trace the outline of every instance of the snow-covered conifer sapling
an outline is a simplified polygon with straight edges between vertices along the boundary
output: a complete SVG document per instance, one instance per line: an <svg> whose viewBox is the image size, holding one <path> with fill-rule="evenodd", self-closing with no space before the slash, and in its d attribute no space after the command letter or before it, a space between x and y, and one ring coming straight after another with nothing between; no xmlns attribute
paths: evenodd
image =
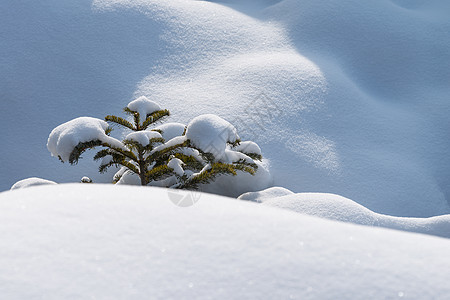
<svg viewBox="0 0 450 300"><path fill-rule="evenodd" d="M87 117L80 117L58 126L49 135L47 146L52 155L57 157L63 162L67 161L71 164L77 164L82 155L86 150L98 147L103 148L94 155L94 160L100 160L99 172L104 173L112 166L120 167L113 179L113 183L126 183L125 178L137 175L141 185L153 185L173 188L196 189L203 184L208 184L221 175L236 175L240 172L255 174L258 168L256 161L262 159L261 150L256 143L249 141L241 141L234 126L225 120L215 115L209 114L196 117L186 126L182 126L178 123L167 123L161 126L154 126L170 114L168 110L162 108L156 103L143 96L129 103L124 109L129 118L123 118L113 115L106 116L104 120ZM115 125L121 127L127 133L122 140L112 137L111 133Z"/></svg>

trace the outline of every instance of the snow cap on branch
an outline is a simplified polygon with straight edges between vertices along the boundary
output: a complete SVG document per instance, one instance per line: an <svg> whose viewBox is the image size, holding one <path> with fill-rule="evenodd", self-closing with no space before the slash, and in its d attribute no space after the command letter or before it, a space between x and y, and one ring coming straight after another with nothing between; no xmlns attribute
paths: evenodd
<svg viewBox="0 0 450 300"><path fill-rule="evenodd" d="M137 142L141 145L145 147L149 144L151 139L156 138L162 138L161 134L155 131L136 131L138 132L133 132L129 134L125 137L125 140L129 140Z"/></svg>
<svg viewBox="0 0 450 300"><path fill-rule="evenodd" d="M229 143L233 143L239 140L236 128L232 124L216 115L210 114L204 114L206 115L201 115L195 118L187 125L186 136L194 146L205 152L212 153L219 160L224 154L228 142Z"/></svg>
<svg viewBox="0 0 450 300"><path fill-rule="evenodd" d="M146 97L142 96L128 103L127 108L131 110L139 113L141 120L145 120L148 114L161 110L161 108L157 103L150 100Z"/></svg>
<svg viewBox="0 0 450 300"><path fill-rule="evenodd" d="M71 153L76 146L80 143L96 140L100 140L101 142L108 143L119 148L123 148L123 144L118 140L107 135L106 135L105 131L108 127L108 123L100 119L89 117L80 117L64 123L53 129L49 136L47 144L47 148L51 152L52 156L59 157L64 161L68 161Z"/></svg>

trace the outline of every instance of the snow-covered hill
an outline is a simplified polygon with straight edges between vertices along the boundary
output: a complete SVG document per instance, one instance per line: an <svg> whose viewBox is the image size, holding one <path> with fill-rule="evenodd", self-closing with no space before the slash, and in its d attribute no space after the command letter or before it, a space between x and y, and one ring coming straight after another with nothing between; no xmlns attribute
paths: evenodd
<svg viewBox="0 0 450 300"><path fill-rule="evenodd" d="M0 295L5 299L90 299L267 299L387 299L400 298L423 299L446 299L450 292L448 281L450 266L450 240L423 235L325 220L258 204L206 194L194 195L198 202L190 207L178 207L171 201L192 194L182 191L174 196L167 189L88 184L71 184L34 187L0 193L0 240Z"/></svg>
<svg viewBox="0 0 450 300"><path fill-rule="evenodd" d="M36 176L60 182L77 181L86 174L97 182L110 180L96 174L96 166L87 158L76 167L69 167L50 157L45 147L48 135L55 126L80 116L100 117L117 112L136 96L145 95L173 112L171 120L185 123L201 113L215 113L235 124L243 138L257 142L270 162L276 185L287 187L295 192L324 192L338 194L352 199L375 212L400 216L428 216L449 213L450 143L448 137L450 126L449 112L450 48L448 2L443 0L423 1L386 0L378 1L347 0L343 1L292 0L228 1L223 2L183 0L135 0L25 1L5 0L0 2L0 102L2 137L0 190L6 190L15 182L26 177Z"/></svg>

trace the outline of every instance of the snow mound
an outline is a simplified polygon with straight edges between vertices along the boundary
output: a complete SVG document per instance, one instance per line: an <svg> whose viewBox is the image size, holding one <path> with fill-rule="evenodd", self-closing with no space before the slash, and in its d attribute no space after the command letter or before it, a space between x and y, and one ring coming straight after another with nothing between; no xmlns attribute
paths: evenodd
<svg viewBox="0 0 450 300"><path fill-rule="evenodd" d="M165 123L154 128L162 131L162 137L163 137L165 141L167 141L175 137L180 136L182 135L185 129L186 125L180 123L172 122L168 122L170 123Z"/></svg>
<svg viewBox="0 0 450 300"><path fill-rule="evenodd" d="M236 142L239 138L236 128L227 121L213 114L205 114L194 118L187 126L185 137L190 140L191 143L204 152L212 153L217 159L219 159L224 156L224 153L227 147L227 143L231 143Z"/></svg>
<svg viewBox="0 0 450 300"><path fill-rule="evenodd" d="M235 299L238 292L241 299L264 299L268 297L279 299L389 299L404 297L414 299L444 299L449 295L448 272L450 268L450 240L418 234L347 224L308 216L245 201L240 201L199 192L195 205L185 208L174 205L177 200L167 189L143 187L130 187L94 184L68 184L9 191L0 194L0 218L5 225L0 229L0 268L5 276L0 277L1 296L6 299L30 299L43 297L53 299L148 299L150 294L154 299ZM194 197L190 192L180 191L177 197Z"/></svg>
<svg viewBox="0 0 450 300"><path fill-rule="evenodd" d="M273 187L255 192L248 192L243 194L238 197L239 200L244 200L256 202L260 203L271 199L288 195L290 195L294 194L293 192L285 188L281 187Z"/></svg>
<svg viewBox="0 0 450 300"><path fill-rule="evenodd" d="M161 110L161 107L155 102L150 100L146 97L145 96L141 96L134 100L129 103L128 103L127 107L131 110L139 113L141 121L141 122L145 120L149 114L153 113L153 112Z"/></svg>
<svg viewBox="0 0 450 300"><path fill-rule="evenodd" d="M48 138L47 149L51 152L52 156L61 158L64 161L68 161L72 150L80 143L95 140L100 140L101 142L108 143L119 148L123 148L122 143L118 140L107 135L106 135L105 131L108 127L107 122L96 118L88 117L80 117L62 124L53 129Z"/></svg>
<svg viewBox="0 0 450 300"><path fill-rule="evenodd" d="M32 178L27 178L19 181L14 184L11 188L11 190L26 188L33 186L44 185L52 185L57 184L56 182L39 178L35 177L30 177Z"/></svg>
<svg viewBox="0 0 450 300"><path fill-rule="evenodd" d="M445 215L427 218L415 218L395 217L376 213L366 208L347 198L338 195L319 193L301 193L288 195L279 197L281 193L277 190L269 189L258 193L248 193L241 196L240 199L245 200L251 200L257 202L261 202L265 205L292 210L296 212L319 217L362 225L383 227L401 230L427 234L450 238L450 215ZM275 194L274 198L269 198L269 194Z"/></svg>

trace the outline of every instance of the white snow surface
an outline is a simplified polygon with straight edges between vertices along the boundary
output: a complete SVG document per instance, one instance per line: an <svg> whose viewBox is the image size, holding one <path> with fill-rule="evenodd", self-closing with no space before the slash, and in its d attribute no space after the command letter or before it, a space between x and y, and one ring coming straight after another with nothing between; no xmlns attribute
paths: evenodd
<svg viewBox="0 0 450 300"><path fill-rule="evenodd" d="M57 184L56 182L40 178L35 177L31 177L29 178L23 179L15 183L10 189L11 190L26 188L33 186L44 185L50 185Z"/></svg>
<svg viewBox="0 0 450 300"><path fill-rule="evenodd" d="M118 140L105 134L105 130L109 127L107 122L96 118L88 117L80 117L62 124L53 129L48 138L47 144L47 148L54 157L60 157L64 161L68 161L70 157L70 154L75 147L80 143L95 140L99 140L119 148L124 148L123 144Z"/></svg>
<svg viewBox="0 0 450 300"><path fill-rule="evenodd" d="M399 298L424 299L445 299L449 296L450 240L424 235L342 223L299 214L246 201L240 201L203 193L195 205L183 208L173 204L167 189L90 184L65 184L37 187L0 193L0 218L6 226L0 226L0 270L0 293L5 300L43 298L52 299L169 299L390 299ZM190 194L180 190L181 196Z"/></svg>
<svg viewBox="0 0 450 300"><path fill-rule="evenodd" d="M265 205L286 209L300 213L340 221L369 226L376 226L440 236L450 238L450 215L444 215L426 218L411 218L390 216L376 213L349 199L338 195L321 193L299 193L295 194L283 188L277 187L273 187L262 191L245 193L237 199L259 202Z"/></svg>
<svg viewBox="0 0 450 300"><path fill-rule="evenodd" d="M15 182L31 174L60 182L77 181L86 174L96 182L109 182L110 176L97 174L97 164L90 162L89 154L74 168L49 156L44 145L49 132L58 125L77 116L87 114L101 118L109 114L118 114L131 99L144 95L171 111L170 121L186 124L199 114L212 113L223 117L235 126L243 139L256 142L270 161L275 184L297 192L323 192L343 195L379 213L401 216L430 216L450 213L450 155L449 127L450 33L449 2L444 0L417 1L397 0L364 1L268 0L241 1L139 0L21 1L5 0L0 2L0 94L1 128L7 129L2 132L0 190L6 190ZM26 117L18 123L17 115Z"/></svg>
<svg viewBox="0 0 450 300"><path fill-rule="evenodd" d="M239 136L235 127L227 121L216 115L210 114L206 114L195 117L187 126L185 137L189 139L192 144L204 152L212 153L218 161L225 155L228 141L232 143L238 140Z"/></svg>
<svg viewBox="0 0 450 300"><path fill-rule="evenodd" d="M161 107L155 102L150 100L146 97L145 96L141 96L136 99L128 103L127 107L131 110L139 113L141 122L143 122L149 114L153 113L153 112L161 110Z"/></svg>

